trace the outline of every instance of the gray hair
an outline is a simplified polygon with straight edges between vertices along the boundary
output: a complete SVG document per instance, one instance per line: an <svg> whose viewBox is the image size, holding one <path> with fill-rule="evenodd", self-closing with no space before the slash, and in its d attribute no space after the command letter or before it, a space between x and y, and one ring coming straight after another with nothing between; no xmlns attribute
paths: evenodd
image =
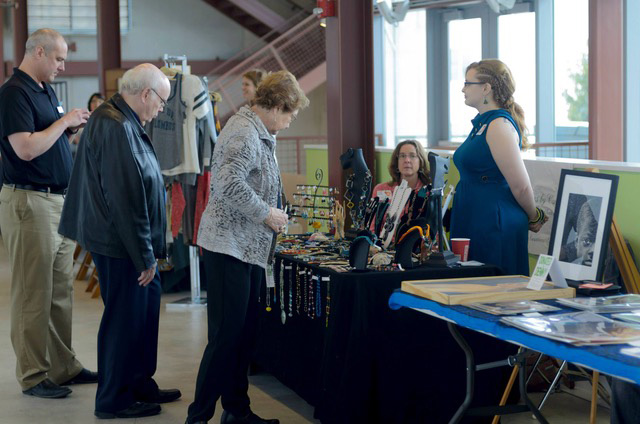
<svg viewBox="0 0 640 424"><path fill-rule="evenodd" d="M150 88L158 90L163 80L169 80L155 65L148 63L141 64L125 72L121 80L121 84L119 90L121 94L126 93L133 95L137 95L145 89Z"/></svg>
<svg viewBox="0 0 640 424"><path fill-rule="evenodd" d="M40 46L44 49L46 55L56 47L56 43L60 40L64 41L64 37L56 30L48 28L44 28L36 31L29 36L25 46L25 52L28 54L34 54L37 47Z"/></svg>

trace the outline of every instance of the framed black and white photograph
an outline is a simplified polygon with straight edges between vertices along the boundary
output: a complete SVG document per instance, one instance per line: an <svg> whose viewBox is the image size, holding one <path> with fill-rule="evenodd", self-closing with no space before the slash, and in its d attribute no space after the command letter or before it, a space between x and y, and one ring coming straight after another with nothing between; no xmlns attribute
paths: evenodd
<svg viewBox="0 0 640 424"><path fill-rule="evenodd" d="M557 259L565 279L579 281L590 280L599 281L602 277L617 189L619 176L563 169L561 172L549 247L549 254Z"/></svg>

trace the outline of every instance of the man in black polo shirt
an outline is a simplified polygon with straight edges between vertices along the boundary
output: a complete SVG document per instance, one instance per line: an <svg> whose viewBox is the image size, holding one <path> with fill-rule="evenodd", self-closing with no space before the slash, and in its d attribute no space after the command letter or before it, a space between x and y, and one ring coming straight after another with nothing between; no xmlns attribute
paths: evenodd
<svg viewBox="0 0 640 424"><path fill-rule="evenodd" d="M76 358L71 345L72 302L73 292L73 242L57 233L66 188L70 177L72 160L67 135L86 123L90 113L83 109L75 109L65 114L50 84L63 69L68 47L59 32L49 29L41 29L32 34L27 41L25 57L12 76L0 89L0 151L2 156L4 184L0 193L0 231L9 256L12 274L11 303L11 340L17 358L16 375L24 394L47 398L65 398L72 390L61 385L97 382L97 373L86 370Z"/></svg>

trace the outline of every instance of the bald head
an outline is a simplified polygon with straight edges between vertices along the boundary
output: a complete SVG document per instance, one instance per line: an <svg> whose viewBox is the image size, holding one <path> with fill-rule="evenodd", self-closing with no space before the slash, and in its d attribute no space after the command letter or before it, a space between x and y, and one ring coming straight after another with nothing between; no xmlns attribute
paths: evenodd
<svg viewBox="0 0 640 424"><path fill-rule="evenodd" d="M127 71L123 76L121 81L120 92L122 94L136 95L149 88L159 91L163 85L169 85L168 78L155 65L148 63L141 64Z"/></svg>
<svg viewBox="0 0 640 424"><path fill-rule="evenodd" d="M170 94L171 88L168 78L154 65L148 63L137 66L127 71L122 78L120 88L120 94L125 101L138 116L143 123L151 121L164 107Z"/></svg>
<svg viewBox="0 0 640 424"><path fill-rule="evenodd" d="M62 35L54 29L44 28L45 29L40 29L31 34L26 43L25 52L28 55L33 55L36 53L37 47L43 47L45 54L48 54L58 46L60 42L64 42L64 39Z"/></svg>

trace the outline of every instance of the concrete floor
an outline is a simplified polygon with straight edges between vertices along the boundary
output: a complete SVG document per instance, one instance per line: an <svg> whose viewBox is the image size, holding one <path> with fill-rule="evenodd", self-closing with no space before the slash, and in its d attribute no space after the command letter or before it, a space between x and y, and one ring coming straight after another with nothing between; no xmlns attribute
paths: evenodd
<svg viewBox="0 0 640 424"><path fill-rule="evenodd" d="M161 415L135 420L111 420L107 422L175 424L184 422L188 405L193 400L196 375L206 338L206 308L167 310L164 305L188 295L188 293L163 295L158 356L158 371L155 377L161 388L178 388L183 392L182 400L164 405ZM49 424L69 424L103 422L93 416L96 385L72 386L73 392L68 398L59 400L46 400L23 395L15 379L15 357L9 340L9 307L10 273L4 246L0 243L0 357L4 365L0 370L0 424L44 423ZM313 419L313 408L270 375L251 376L250 394L253 411L264 417L278 417L283 424L320 423ZM75 281L73 330L74 346L79 360L89 369L96 370L96 336L103 307L100 299L91 299L90 294L85 292L87 281ZM552 396L542 411L551 423L574 424L588 422L589 403L569 395L560 393ZM504 424L531 423L535 422L528 413L502 419ZM606 408L599 408L597 423L609 423L609 413ZM211 422L218 423L221 411L219 409ZM582 387L581 395L588 397L589 387ZM425 417L425 423L430 423L429 418Z"/></svg>

